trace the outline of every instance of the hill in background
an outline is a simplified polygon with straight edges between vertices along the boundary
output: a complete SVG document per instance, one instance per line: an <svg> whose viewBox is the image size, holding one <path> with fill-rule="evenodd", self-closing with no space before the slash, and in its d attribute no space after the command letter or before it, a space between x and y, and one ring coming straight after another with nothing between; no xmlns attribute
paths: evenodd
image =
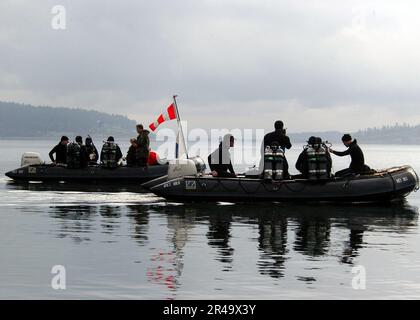
<svg viewBox="0 0 420 320"><path fill-rule="evenodd" d="M135 136L135 128L136 122L124 116L105 113L91 110L79 109L48 107L40 106L36 107L31 105L0 101L0 137L7 138L55 138L65 134L71 137L78 135L101 135L104 137L111 135L118 137L128 137ZM393 126L384 126L380 128L370 128L353 133L353 136L359 140L361 144L420 144L420 125L412 126L405 124L396 124ZM339 142L343 133L338 131L326 131L320 132L288 133L292 141L299 142L304 142L312 135L321 137L325 141L329 141L335 143Z"/></svg>
<svg viewBox="0 0 420 320"><path fill-rule="evenodd" d="M31 105L22 104L0 101L0 137L54 137L63 135L63 134L71 136L80 135L84 136L89 135L100 135L129 136L134 135L136 122L120 115L112 115L96 111L79 109L65 108L60 108L40 106L36 107Z"/></svg>

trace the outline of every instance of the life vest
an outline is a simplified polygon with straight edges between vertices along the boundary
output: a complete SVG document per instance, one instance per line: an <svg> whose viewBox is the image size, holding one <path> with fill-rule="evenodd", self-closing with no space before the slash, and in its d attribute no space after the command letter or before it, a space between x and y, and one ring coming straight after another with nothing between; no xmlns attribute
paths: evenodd
<svg viewBox="0 0 420 320"><path fill-rule="evenodd" d="M264 179L280 180L284 180L284 159L285 161L284 151L280 148L276 146L266 146L264 154Z"/></svg>
<svg viewBox="0 0 420 320"><path fill-rule="evenodd" d="M112 142L105 142L102 148L101 155L102 165L105 167L110 168L114 168L118 166L117 151L117 144Z"/></svg>
<svg viewBox="0 0 420 320"><path fill-rule="evenodd" d="M76 169L81 168L81 147L78 143L74 142L67 144L67 167L69 168Z"/></svg>
<svg viewBox="0 0 420 320"><path fill-rule="evenodd" d="M327 149L320 145L309 145L306 150L307 156L308 162L307 160L307 165L308 179L310 180L329 179L330 175L328 168L328 164Z"/></svg>

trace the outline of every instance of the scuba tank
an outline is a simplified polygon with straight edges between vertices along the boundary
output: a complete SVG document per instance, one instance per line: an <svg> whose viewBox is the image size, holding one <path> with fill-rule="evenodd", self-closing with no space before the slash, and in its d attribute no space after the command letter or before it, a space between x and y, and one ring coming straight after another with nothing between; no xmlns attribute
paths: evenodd
<svg viewBox="0 0 420 320"><path fill-rule="evenodd" d="M264 179L273 179L273 162L274 158L272 149L268 146L265 147L264 156L264 171L263 176L264 174Z"/></svg>
<svg viewBox="0 0 420 320"><path fill-rule="evenodd" d="M116 157L117 149L117 144L113 142L105 142L102 148L102 164L104 167L111 168L115 168L119 165L118 164Z"/></svg>
<svg viewBox="0 0 420 320"><path fill-rule="evenodd" d="M284 152L279 146L273 145L272 147L266 145L264 155L264 179L279 180L284 180Z"/></svg>
<svg viewBox="0 0 420 320"><path fill-rule="evenodd" d="M328 162L327 151L326 146L324 146L321 141L317 141L318 144L308 145L306 150L308 162L307 161L308 176L308 180L330 179L330 174L328 168Z"/></svg>
<svg viewBox="0 0 420 320"><path fill-rule="evenodd" d="M67 167L70 168L76 169L81 168L81 147L78 143L74 142L67 144Z"/></svg>

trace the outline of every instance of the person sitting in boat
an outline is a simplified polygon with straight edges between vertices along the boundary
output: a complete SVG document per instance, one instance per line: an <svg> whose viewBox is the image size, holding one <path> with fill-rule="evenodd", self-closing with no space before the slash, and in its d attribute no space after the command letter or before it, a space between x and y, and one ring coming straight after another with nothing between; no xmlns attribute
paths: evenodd
<svg viewBox="0 0 420 320"><path fill-rule="evenodd" d="M88 158L85 146L83 144L83 139L81 136L77 136L74 142L67 144L67 167L71 169L78 169L83 168L87 166Z"/></svg>
<svg viewBox="0 0 420 320"><path fill-rule="evenodd" d="M372 170L365 163L364 155L362 150L358 144L356 139L353 140L350 134L344 134L342 138L342 142L348 149L342 152L336 151L330 148L329 151L335 155L340 156L340 157L350 155L351 161L349 168L336 172L336 177L342 177L351 174L361 174L370 172Z"/></svg>
<svg viewBox="0 0 420 320"><path fill-rule="evenodd" d="M85 145L89 160L88 158L88 161L89 165L96 165L99 158L99 154L96 147L93 143L92 139L89 135L85 140Z"/></svg>
<svg viewBox="0 0 420 320"><path fill-rule="evenodd" d="M139 123L136 127L136 129L138 134L136 144L137 142L137 152L136 156L138 165L141 166L147 166L150 148L149 131L144 129L143 125Z"/></svg>
<svg viewBox="0 0 420 320"><path fill-rule="evenodd" d="M89 157L88 152L86 147L83 143L83 139L82 136L77 136L75 139L76 143L80 146L80 167L83 168L87 167L89 161Z"/></svg>
<svg viewBox="0 0 420 320"><path fill-rule="evenodd" d="M49 152L49 156L53 164L66 164L67 162L67 145L69 142L69 138L66 136L62 136L60 142ZM55 160L53 156L53 155L55 154Z"/></svg>
<svg viewBox="0 0 420 320"><path fill-rule="evenodd" d="M120 161L123 156L120 147L115 142L114 137L110 136L104 144L102 148L100 158L101 164L105 167L110 168L114 168L118 166Z"/></svg>
<svg viewBox="0 0 420 320"><path fill-rule="evenodd" d="M263 145L263 151L266 150L267 146L271 148L272 146L276 146L280 148L284 151L291 148L292 146L290 139L286 134L286 129L284 129L284 124L281 120L277 120L274 125L275 131L268 133L264 136ZM283 165L283 176L286 178L290 176L288 172L289 166L286 158L284 158Z"/></svg>
<svg viewBox="0 0 420 320"><path fill-rule="evenodd" d="M229 149L234 146L234 137L230 134L226 134L216 150L208 156L209 167L211 171L211 175L215 177L236 177L236 175L232 165Z"/></svg>
<svg viewBox="0 0 420 320"><path fill-rule="evenodd" d="M127 164L127 166L133 167L138 165L136 156L137 150L137 142L136 138L131 138L130 141L130 146L128 150L126 158Z"/></svg>
<svg viewBox="0 0 420 320"><path fill-rule="evenodd" d="M332 161L331 156L326 147L322 145L322 139L319 137L312 136L307 140L307 145L304 149L299 156L295 166L296 168L301 174L293 178L311 179L315 180L320 179L327 179L331 177Z"/></svg>

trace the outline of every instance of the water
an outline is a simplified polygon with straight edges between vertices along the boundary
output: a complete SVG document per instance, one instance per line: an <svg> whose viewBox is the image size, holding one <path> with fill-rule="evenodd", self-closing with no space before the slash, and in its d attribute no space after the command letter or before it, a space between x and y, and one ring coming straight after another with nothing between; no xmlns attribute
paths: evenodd
<svg viewBox="0 0 420 320"><path fill-rule="evenodd" d="M15 184L3 176L5 172L18 166L21 153L25 151L39 151L45 159L52 141L14 141L0 140L0 298L13 299L41 298L100 299L104 298L153 299L319 299L420 298L420 232L418 221L419 193L413 193L405 203L396 205L341 206L333 205L236 204L222 203L190 204L169 203L151 194L137 192L137 187L119 188L112 186L98 186L27 184ZM420 146L375 146L364 146L369 165L379 168L401 164L410 164L420 173ZM53 265L63 265L66 269L66 290L54 290L51 286ZM352 288L353 267L363 266L366 271L366 290L356 290ZM293 164L300 150L299 145L288 153L289 163ZM347 165L347 159L334 157L336 170Z"/></svg>

